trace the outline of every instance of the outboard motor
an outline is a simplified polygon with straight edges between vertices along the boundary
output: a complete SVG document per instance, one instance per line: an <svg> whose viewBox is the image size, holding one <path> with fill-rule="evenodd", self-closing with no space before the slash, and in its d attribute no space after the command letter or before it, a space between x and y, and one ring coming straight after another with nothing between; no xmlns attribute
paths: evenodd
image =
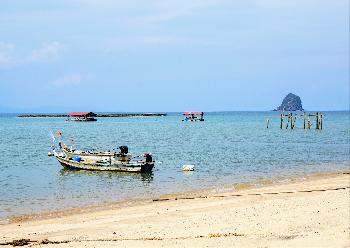
<svg viewBox="0 0 350 248"><path fill-rule="evenodd" d="M149 153L145 153L144 155L146 163L153 162L153 159L151 154Z"/></svg>
<svg viewBox="0 0 350 248"><path fill-rule="evenodd" d="M128 154L128 147L126 146L120 146L119 149L120 149L120 153L124 155Z"/></svg>

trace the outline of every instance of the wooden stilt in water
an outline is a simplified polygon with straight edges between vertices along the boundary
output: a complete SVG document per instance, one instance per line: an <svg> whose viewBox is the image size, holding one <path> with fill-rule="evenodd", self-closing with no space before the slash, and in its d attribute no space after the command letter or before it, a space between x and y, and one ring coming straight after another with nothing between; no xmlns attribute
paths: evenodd
<svg viewBox="0 0 350 248"><path fill-rule="evenodd" d="M323 113L319 112L313 113L308 113L304 112L303 114L294 113L294 114L291 112L285 115L283 111L281 114L280 112L280 129L284 128L283 123L284 125L284 118L287 118L285 129L288 129L290 126L290 129L294 129L296 126L296 121L298 117L299 116L303 116L303 128L306 129L310 129L312 128L314 123L313 123L315 120L315 129L320 130L324 129L323 128ZM268 129L270 126L270 120L268 117L266 120L266 128ZM315 117L315 119L312 118Z"/></svg>
<svg viewBox="0 0 350 248"><path fill-rule="evenodd" d="M280 129L284 128L283 127L283 121L284 115L282 112L280 115Z"/></svg>
<svg viewBox="0 0 350 248"><path fill-rule="evenodd" d="M286 126L286 128L287 130L289 125L290 119L290 114L288 114L288 118Z"/></svg>
<svg viewBox="0 0 350 248"><path fill-rule="evenodd" d="M319 111L319 122L318 129L321 129L321 113Z"/></svg>

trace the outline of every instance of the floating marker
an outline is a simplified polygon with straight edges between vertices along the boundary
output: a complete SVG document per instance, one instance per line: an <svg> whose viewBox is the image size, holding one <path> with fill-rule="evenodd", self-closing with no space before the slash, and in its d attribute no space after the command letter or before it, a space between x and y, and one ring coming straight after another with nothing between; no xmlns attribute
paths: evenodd
<svg viewBox="0 0 350 248"><path fill-rule="evenodd" d="M184 170L182 171L194 171L194 165L183 165L182 169Z"/></svg>

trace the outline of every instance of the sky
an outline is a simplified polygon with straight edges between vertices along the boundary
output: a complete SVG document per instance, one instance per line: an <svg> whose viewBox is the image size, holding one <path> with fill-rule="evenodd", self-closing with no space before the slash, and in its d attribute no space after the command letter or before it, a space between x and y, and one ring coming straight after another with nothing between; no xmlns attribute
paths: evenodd
<svg viewBox="0 0 350 248"><path fill-rule="evenodd" d="M271 110L280 105L284 96L291 92L301 96L303 107L308 110L349 110L349 0L295 0L291 1L271 0L160 0L62 0L58 1L36 0L2 0L0 11L0 112L51 112L84 111L109 112L172 112L189 110L212 111L238 111Z"/></svg>

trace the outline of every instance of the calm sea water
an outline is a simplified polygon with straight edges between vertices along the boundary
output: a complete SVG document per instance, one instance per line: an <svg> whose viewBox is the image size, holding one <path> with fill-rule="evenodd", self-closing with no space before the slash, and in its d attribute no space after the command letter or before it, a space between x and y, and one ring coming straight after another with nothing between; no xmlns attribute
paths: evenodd
<svg viewBox="0 0 350 248"><path fill-rule="evenodd" d="M97 122L87 123L66 122L64 118L18 118L13 115L0 115L0 219L13 215L26 214L91 204L135 198L147 198L169 193L219 187L236 183L249 182L265 179L282 179L317 172L336 171L350 168L350 123L349 112L325 112L324 130L303 130L301 118L297 123L298 128L291 130L279 130L279 113L267 112L222 112L206 114L206 122L191 123L181 122L181 114L174 114L164 117L100 118ZM74 137L76 148L87 149L95 148L108 149L116 148L121 145L127 145L133 154L137 155L151 151L158 162L151 174L132 174L71 171L63 169L55 158L46 156L52 142L49 133L61 130L68 144L70 137ZM194 164L196 170L190 174L182 172L183 164ZM266 117L271 119L270 129L266 129Z"/></svg>

